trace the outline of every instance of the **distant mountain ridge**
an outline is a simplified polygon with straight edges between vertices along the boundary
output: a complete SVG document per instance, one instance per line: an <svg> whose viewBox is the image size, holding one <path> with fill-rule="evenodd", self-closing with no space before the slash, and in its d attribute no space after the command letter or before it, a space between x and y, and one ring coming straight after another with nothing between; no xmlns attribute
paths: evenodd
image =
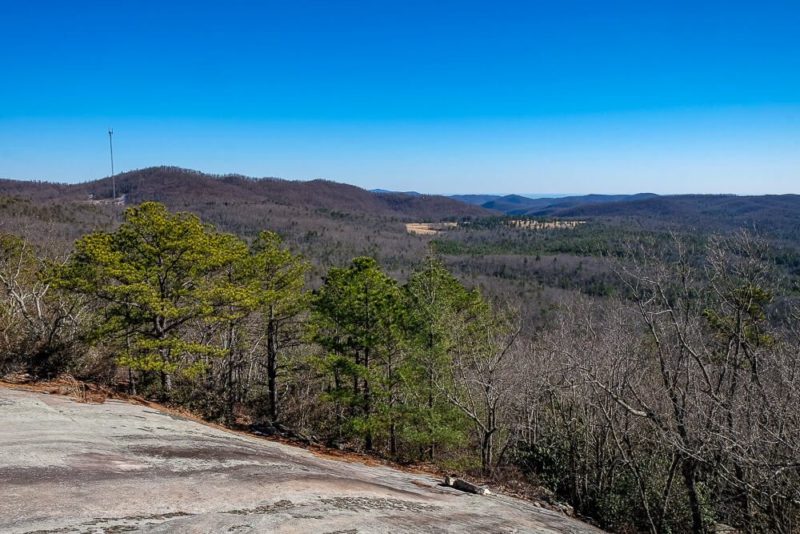
<svg viewBox="0 0 800 534"><path fill-rule="evenodd" d="M146 200L157 200L174 207L195 205L201 203L249 204L256 203L285 205L324 210L417 220L438 220L451 217L485 216L490 214L489 210L442 196L395 193L373 193L352 185L325 180L295 181L272 178L253 178L240 175L213 175L182 168L162 166L146 168L118 174L115 178L117 193L126 195L129 203L136 203ZM0 180L0 195L21 197L40 202L67 201L84 201L90 198L107 199L111 198L112 184L110 177L76 184L63 184L9 180Z"/></svg>
<svg viewBox="0 0 800 534"><path fill-rule="evenodd" d="M631 195L591 195L553 199L529 199L516 194L483 204L484 208L501 211L510 216L547 217L569 219L633 221L644 227L667 229L702 230L708 232L725 232L741 228L793 242L800 236L800 195L793 194L777 195L743 196L724 194L657 195L648 193Z"/></svg>
<svg viewBox="0 0 800 534"><path fill-rule="evenodd" d="M484 208L502 212L508 215L546 215L555 210L571 206L601 204L632 201L656 197L658 196L649 192L630 195L608 195L594 194L579 196L532 198L515 194L494 198L480 205Z"/></svg>
<svg viewBox="0 0 800 534"><path fill-rule="evenodd" d="M790 227L796 232L800 232L800 195L792 194L778 195L744 196L730 195L679 195L657 196L598 204L564 205L554 207L547 211L547 215L559 217L606 217L646 219L679 222L685 225L707 226L720 227L746 224L757 227Z"/></svg>
<svg viewBox="0 0 800 534"><path fill-rule="evenodd" d="M383 189L372 189L368 192L376 194L394 194L412 196L433 196L431 195L426 195L422 193L415 191L395 191Z"/></svg>
<svg viewBox="0 0 800 534"><path fill-rule="evenodd" d="M293 181L274 178L252 178L240 175L215 175L174 167L152 167L115 175L118 194L125 194L128 205L150 200L159 201L174 209L195 211L228 228L252 230L268 219L286 231L303 218L305 227L313 228L318 222L316 213L333 217L379 217L387 221L436 221L465 217L483 217L496 215L633 221L649 227L694 228L717 231L746 227L789 239L800 235L800 195L737 196L733 195L657 195L650 193L627 195L592 195L534 198L522 195L455 195L450 197L380 190L371 192L354 186L325 180ZM0 196L21 198L40 205L106 203L110 201L112 187L110 177L77 184L0 180Z"/></svg>
<svg viewBox="0 0 800 534"><path fill-rule="evenodd" d="M488 202L501 198L501 195L483 194L459 194L457 195L450 195L449 197L469 204L482 205Z"/></svg>

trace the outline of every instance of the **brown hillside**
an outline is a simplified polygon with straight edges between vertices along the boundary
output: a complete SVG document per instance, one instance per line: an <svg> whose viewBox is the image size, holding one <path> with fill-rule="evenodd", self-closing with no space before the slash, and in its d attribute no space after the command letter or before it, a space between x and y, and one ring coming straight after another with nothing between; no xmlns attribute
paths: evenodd
<svg viewBox="0 0 800 534"><path fill-rule="evenodd" d="M157 200L173 207L192 207L201 204L270 204L355 214L412 219L436 220L453 217L478 216L489 214L485 209L441 196L413 196L402 194L376 194L354 186L325 180L293 181L271 178L256 179L237 175L212 175L175 167L153 167L119 174L116 178L118 194L127 194L130 204L148 200ZM70 185L41 182L26 182L0 179L0 195L19 197L39 202L54 201L79 201L88 199L90 194L99 199L111 197L111 178Z"/></svg>

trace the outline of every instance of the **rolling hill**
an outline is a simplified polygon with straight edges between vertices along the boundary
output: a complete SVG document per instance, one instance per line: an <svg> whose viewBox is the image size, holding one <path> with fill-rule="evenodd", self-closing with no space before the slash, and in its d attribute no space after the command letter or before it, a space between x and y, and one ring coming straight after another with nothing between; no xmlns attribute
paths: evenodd
<svg viewBox="0 0 800 534"><path fill-rule="evenodd" d="M483 194L460 194L458 195L451 195L448 197L457 200L470 204L478 205L482 205L488 202L501 198L501 195Z"/></svg>
<svg viewBox="0 0 800 534"><path fill-rule="evenodd" d="M648 193L641 193L633 195L605 195L595 194L554 198L531 198L520 195L509 195L492 199L480 205L486 209L500 211L508 215L534 215L554 209L577 206L623 202L655 197L656 195Z"/></svg>
<svg viewBox="0 0 800 534"><path fill-rule="evenodd" d="M344 265L357 255L370 255L379 258L388 268L401 270L426 253L427 241L408 235L405 222L436 221L497 214L486 209L441 196L392 193L372 193L354 186L322 180L303 182L269 178L257 179L236 175L217 176L175 167L153 167L120 174L115 177L118 194L124 194L128 206L149 200L162 202L173 210L190 211L221 230L250 238L263 230L276 231L295 249L313 260L322 273L323 266ZM121 220L121 207L112 205L112 185L109 177L101 180L72 184L0 180L0 232L22 236L37 246L53 252L67 253L76 239L89 232L110 229Z"/></svg>
<svg viewBox="0 0 800 534"><path fill-rule="evenodd" d="M442 196L395 193L375 193L350 185L325 180L293 181L274 178L252 178L239 175L213 175L175 167L152 167L120 174L115 177L118 194L126 194L128 203L136 203L147 200L156 200L171 206L189 206L211 202L229 204L272 204L368 215L418 220L440 220L446 218L488 215L488 210ZM29 182L10 180L0 180L0 195L18 197L37 202L53 202L85 201L90 198L107 199L111 197L112 185L110 177L104 179L75 184L56 184L45 182Z"/></svg>
<svg viewBox="0 0 800 534"><path fill-rule="evenodd" d="M597 204L555 205L532 213L532 215L565 218L607 218L636 220L643 224L702 229L706 231L727 231L739 228L748 228L763 234L796 241L800 233L800 195L779 195L747 196L723 195L680 195L658 196Z"/></svg>

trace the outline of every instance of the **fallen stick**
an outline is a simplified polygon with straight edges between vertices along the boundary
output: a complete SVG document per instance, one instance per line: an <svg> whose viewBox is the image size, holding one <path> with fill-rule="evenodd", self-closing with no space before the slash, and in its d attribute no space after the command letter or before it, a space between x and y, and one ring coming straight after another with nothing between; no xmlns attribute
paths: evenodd
<svg viewBox="0 0 800 534"><path fill-rule="evenodd" d="M455 489L462 491L479 495L490 495L491 493L487 488L471 483L462 479L451 476L445 476L445 485L452 487Z"/></svg>

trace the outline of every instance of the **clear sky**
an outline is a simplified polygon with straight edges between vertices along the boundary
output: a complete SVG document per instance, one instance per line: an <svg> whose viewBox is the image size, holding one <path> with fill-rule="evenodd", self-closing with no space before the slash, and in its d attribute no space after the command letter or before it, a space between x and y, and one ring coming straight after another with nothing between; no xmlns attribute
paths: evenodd
<svg viewBox="0 0 800 534"><path fill-rule="evenodd" d="M72 1L0 0L0 177L80 182L109 175L107 128L114 127L116 171L166 164L206 171L302 179L322 177L366 187L441 193L528 193L651 192L800 193L800 1L521 1L378 0L366 1Z"/></svg>

